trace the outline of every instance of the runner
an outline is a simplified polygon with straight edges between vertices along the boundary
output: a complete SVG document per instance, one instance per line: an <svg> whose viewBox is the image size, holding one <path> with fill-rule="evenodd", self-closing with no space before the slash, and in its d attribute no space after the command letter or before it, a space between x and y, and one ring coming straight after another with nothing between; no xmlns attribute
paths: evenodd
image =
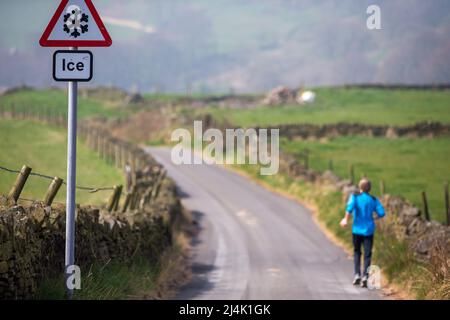
<svg viewBox="0 0 450 320"><path fill-rule="evenodd" d="M381 218L385 216L385 211L380 201L369 193L371 189L371 182L366 179L362 179L359 183L359 191L350 196L347 204L345 217L341 220L340 224L342 227L346 227L350 216L353 215L353 224L352 229L354 252L354 277L353 284L367 287L368 277L368 270L371 264L373 241L375 229L375 225L373 213L377 213L377 218ZM361 279L361 244L364 248L364 264L363 275Z"/></svg>

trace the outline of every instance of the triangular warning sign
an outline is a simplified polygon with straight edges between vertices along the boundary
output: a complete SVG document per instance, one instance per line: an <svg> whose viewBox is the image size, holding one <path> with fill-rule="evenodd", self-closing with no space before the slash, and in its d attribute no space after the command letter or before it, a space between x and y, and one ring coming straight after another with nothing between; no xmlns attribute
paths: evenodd
<svg viewBox="0 0 450 320"><path fill-rule="evenodd" d="M111 46L112 41L104 25L91 0L62 0L62 1L44 32L39 42L41 46L46 47L106 47Z"/></svg>

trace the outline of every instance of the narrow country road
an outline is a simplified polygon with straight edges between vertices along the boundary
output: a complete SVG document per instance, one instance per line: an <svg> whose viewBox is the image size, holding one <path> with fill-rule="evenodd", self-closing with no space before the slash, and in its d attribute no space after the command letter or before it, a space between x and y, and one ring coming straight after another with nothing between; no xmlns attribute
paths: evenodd
<svg viewBox="0 0 450 320"><path fill-rule="evenodd" d="M188 165L176 166L170 161L170 148L149 148L148 151L167 168L169 175L177 182L184 207L192 211L200 226L200 233L192 240L193 251L192 264L193 280L181 290L178 299L372 299L380 299L381 295L377 292L352 286L352 262L344 251L332 243L315 224L309 210L294 201L271 192L244 177L217 166L201 165Z"/></svg>

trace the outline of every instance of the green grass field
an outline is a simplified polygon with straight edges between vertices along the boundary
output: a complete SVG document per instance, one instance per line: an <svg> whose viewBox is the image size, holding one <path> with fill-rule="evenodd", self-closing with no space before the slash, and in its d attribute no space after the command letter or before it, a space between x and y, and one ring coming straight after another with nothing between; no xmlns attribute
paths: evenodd
<svg viewBox="0 0 450 320"><path fill-rule="evenodd" d="M33 171L52 176L57 176L66 179L66 135L65 130L28 121L16 121L0 119L0 166L18 170L25 164L33 168ZM123 176L115 167L107 164L97 156L95 152L89 149L83 143L78 143L77 164L77 185L93 187L108 187L118 184L123 184ZM32 176L31 175L20 197L42 200L50 182L51 181ZM103 204L110 195L110 191L100 191L96 193L90 193L86 191L78 190L76 196L77 203L84 204ZM0 170L0 193L7 195L17 175ZM66 188L64 184L60 190L55 201L65 202Z"/></svg>
<svg viewBox="0 0 450 320"><path fill-rule="evenodd" d="M25 111L33 113L42 112L49 112L61 114L67 114L67 94L65 90L48 89L46 90L24 90L12 93L4 96L0 96L0 108L11 110L12 107L17 111ZM86 99L80 96L78 98L78 117L81 118L94 116L113 117L119 117L124 116L126 112L106 103L101 103L92 99Z"/></svg>
<svg viewBox="0 0 450 320"><path fill-rule="evenodd" d="M350 122L372 124L407 125L422 121L439 121L445 123L450 123L450 91L414 90L398 90L364 89L353 88L349 89L327 88L314 89L317 95L316 102L312 105L303 106L293 105L266 107L262 107L255 109L226 109L210 108L200 111L201 113L210 112L217 119L227 120L234 125L243 127L258 126L272 126L280 124L287 124L306 123L319 124L343 122Z"/></svg>
<svg viewBox="0 0 450 320"><path fill-rule="evenodd" d="M281 148L294 155L307 148L310 152L310 164L311 168L322 171L328 168L330 158L333 162L333 171L340 176L346 178L350 177L349 168L353 163L355 172L355 179L365 175L373 181L373 190L375 194L379 193L379 181L384 179L387 193L397 195L403 195L418 206L422 208L421 191L426 190L432 218L441 221L445 221L444 183L450 181L450 139L446 138L432 139L397 139L391 140L380 138L354 137L343 137L324 142L312 141L291 141L283 140Z"/></svg>

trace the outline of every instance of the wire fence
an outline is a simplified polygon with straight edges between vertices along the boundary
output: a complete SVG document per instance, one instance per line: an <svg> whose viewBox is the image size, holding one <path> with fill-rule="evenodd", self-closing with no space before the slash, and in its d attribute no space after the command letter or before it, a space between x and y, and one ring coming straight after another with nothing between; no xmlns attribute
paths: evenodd
<svg viewBox="0 0 450 320"><path fill-rule="evenodd" d="M98 154L99 158L119 169L131 168L126 177L125 196L122 205L121 211L124 212L128 210L141 209L155 199L158 195L165 171L154 159L138 146L114 136L102 124L104 119L92 119L78 122L79 139L89 148ZM66 115L51 110L43 111L36 108L17 108L13 106L8 110L0 107L0 118L35 121L53 126L65 128L67 124ZM28 176L34 176L51 181L43 202L46 206L50 206L61 185L68 185L61 179L44 174L32 172L31 168L24 166L22 170L26 169L26 174L19 174L23 171L11 169L0 165L0 171L18 174L16 181L8 196L16 201L21 200L20 195ZM109 187L81 186L77 185L76 189L93 193L101 191L112 191L107 201L106 208L110 212L118 209L123 185L116 185ZM152 181L150 186L142 186L136 187L138 171ZM23 182L19 181L22 177ZM31 199L22 199L26 201Z"/></svg>
<svg viewBox="0 0 450 320"><path fill-rule="evenodd" d="M114 187L95 187L81 186L77 185L75 189L87 191L90 193L94 193L100 191L110 191L114 190ZM30 172L29 176L34 176L45 179L50 180L52 180L56 177L54 177L40 173L34 172ZM2 166L0 166L0 170L2 170L11 173L19 174L22 172L19 170L12 169ZM63 181L62 183L63 185L67 185L67 183ZM26 201L28 199L21 199Z"/></svg>

